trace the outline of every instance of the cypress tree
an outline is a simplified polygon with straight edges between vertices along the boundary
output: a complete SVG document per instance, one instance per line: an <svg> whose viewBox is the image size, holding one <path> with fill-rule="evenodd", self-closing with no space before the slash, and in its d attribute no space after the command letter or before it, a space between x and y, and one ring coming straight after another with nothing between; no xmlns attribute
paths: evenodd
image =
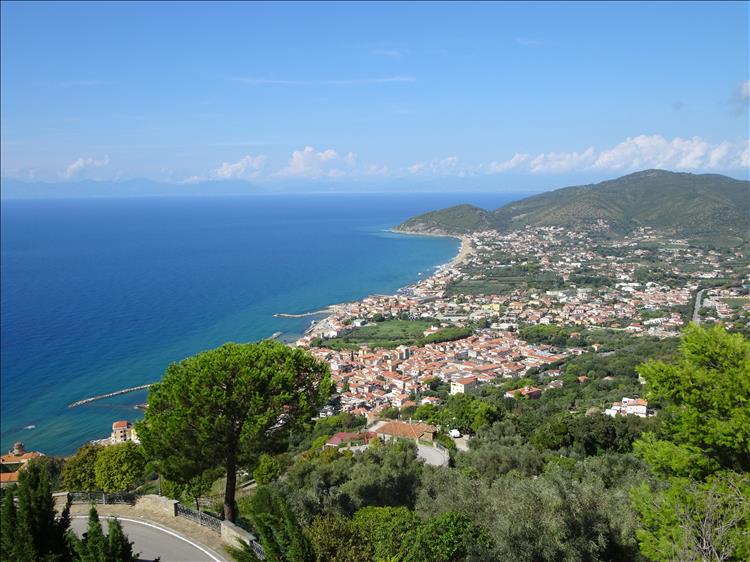
<svg viewBox="0 0 750 562"><path fill-rule="evenodd" d="M17 512L15 501L15 490L8 490L3 493L0 517L0 559L5 560L16 560L18 557L17 551L18 543L18 535Z"/></svg>
<svg viewBox="0 0 750 562"><path fill-rule="evenodd" d="M15 560L21 561L30 560L49 560L68 561L71 555L66 537L69 524L68 505L59 520L57 518L48 478L46 465L42 463L29 462L19 476L18 503L16 507Z"/></svg>
<svg viewBox="0 0 750 562"><path fill-rule="evenodd" d="M109 521L108 544L109 557L112 562L135 562L138 555L133 553L132 544L124 533L120 522L116 518Z"/></svg>

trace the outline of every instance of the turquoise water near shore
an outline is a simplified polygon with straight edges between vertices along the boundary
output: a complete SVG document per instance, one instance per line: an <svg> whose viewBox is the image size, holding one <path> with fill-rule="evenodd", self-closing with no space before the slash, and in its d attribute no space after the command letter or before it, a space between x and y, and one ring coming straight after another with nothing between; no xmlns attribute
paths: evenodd
<svg viewBox="0 0 750 562"><path fill-rule="evenodd" d="M28 448L51 454L69 454L87 440L107 436L113 420L141 418L134 406L146 400L146 392L136 392L68 410L67 405L75 400L158 380L169 363L228 341L254 341L280 331L289 336L303 332L311 319L273 318L274 312L301 313L376 293L390 293L429 274L456 254L460 243L456 239L399 235L385 231L412 215L465 201L492 209L520 195L443 193L414 195L290 195L225 198L170 198L2 201L0 399L1 450L20 439Z"/></svg>

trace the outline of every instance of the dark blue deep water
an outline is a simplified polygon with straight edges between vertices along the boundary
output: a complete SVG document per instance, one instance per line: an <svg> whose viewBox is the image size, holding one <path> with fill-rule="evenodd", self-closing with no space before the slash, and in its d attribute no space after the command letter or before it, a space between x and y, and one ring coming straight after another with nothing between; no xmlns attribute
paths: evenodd
<svg viewBox="0 0 750 562"><path fill-rule="evenodd" d="M7 450L16 439L48 454L69 454L87 440L107 436L114 419L139 419L135 404L145 402L146 392L129 394L73 409L66 406L77 399L158 380L169 363L224 342L259 340L279 331L289 335L302 333L310 319L274 319L276 312L300 313L375 293L387 293L411 283L453 257L459 247L456 239L396 235L383 231L418 213L466 201L490 209L518 197L505 194L383 195L290 195L225 198L172 198L51 200L41 201L3 200L2 205L2 277L0 374L2 451Z"/></svg>

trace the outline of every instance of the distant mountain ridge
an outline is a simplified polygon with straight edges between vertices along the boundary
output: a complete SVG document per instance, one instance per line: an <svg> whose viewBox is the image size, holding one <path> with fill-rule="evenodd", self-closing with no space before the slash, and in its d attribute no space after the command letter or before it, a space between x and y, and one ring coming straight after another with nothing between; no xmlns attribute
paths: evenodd
<svg viewBox="0 0 750 562"><path fill-rule="evenodd" d="M492 212L469 205L461 205L416 216L399 225L396 230L405 232L439 234L463 234L490 229L508 231L527 226L550 226L575 227L593 223L600 219L607 221L613 233L623 234L641 226L650 227L684 236L697 236L721 233L747 239L750 228L750 182L734 179L723 175L680 173L661 170L646 170L596 184L568 187L540 194L507 204Z"/></svg>

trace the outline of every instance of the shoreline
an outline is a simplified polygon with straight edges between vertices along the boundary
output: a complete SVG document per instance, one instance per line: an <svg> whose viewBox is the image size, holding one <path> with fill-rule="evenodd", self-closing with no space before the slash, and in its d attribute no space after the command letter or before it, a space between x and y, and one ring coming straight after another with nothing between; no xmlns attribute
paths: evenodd
<svg viewBox="0 0 750 562"><path fill-rule="evenodd" d="M436 274L446 269L452 269L460 265L476 253L476 249L470 244L470 237L466 235L448 234L427 233L404 231L393 228L384 230L391 233L415 236L444 237L455 238L461 241L461 245L458 252L450 261L436 266L434 272L428 276L417 279L414 283L398 288L395 293L388 295L376 294L368 295L362 298L367 298L371 296L396 296L404 290L432 277ZM316 326L323 323L336 313L336 307L357 302L361 299L345 303L341 303L328 306L321 310L326 316L317 320L313 320L301 336L296 341L310 334ZM301 317L312 315L312 313L296 316ZM273 315L279 317L278 313Z"/></svg>
<svg viewBox="0 0 750 562"><path fill-rule="evenodd" d="M414 236L437 237L447 237L459 239L461 243L459 251L454 258L438 267L438 269L444 267L455 267L463 263L469 257L475 254L475 248L471 247L470 237L466 235L442 233L429 233L401 230L393 228L386 231L396 234L400 234Z"/></svg>
<svg viewBox="0 0 750 562"><path fill-rule="evenodd" d="M410 232L389 229L385 231L397 234L406 234L414 236L450 237L459 239L461 243L459 250L449 261L435 266L434 270L431 274L415 278L413 282L398 288L397 290L389 294L375 293L369 294L355 300L327 305L317 310L298 314L284 313L276 313L271 316L276 318L299 319L309 317L315 317L301 334L288 334L276 331L260 340L272 339L281 341L287 345L294 346L297 341L312 331L317 325L322 324L337 312L337 308L361 301L366 298L374 296L396 296L403 290L423 281L448 268L452 268L459 265L470 256L474 254L475 250L468 241L469 236ZM135 419L139 418L145 410L144 404L137 404L134 408ZM84 440L79 447L90 441ZM286 339L290 336L294 337L291 341ZM117 391L112 394L119 394L123 391ZM95 398L105 398L99 396ZM107 394L106 398L111 397Z"/></svg>

